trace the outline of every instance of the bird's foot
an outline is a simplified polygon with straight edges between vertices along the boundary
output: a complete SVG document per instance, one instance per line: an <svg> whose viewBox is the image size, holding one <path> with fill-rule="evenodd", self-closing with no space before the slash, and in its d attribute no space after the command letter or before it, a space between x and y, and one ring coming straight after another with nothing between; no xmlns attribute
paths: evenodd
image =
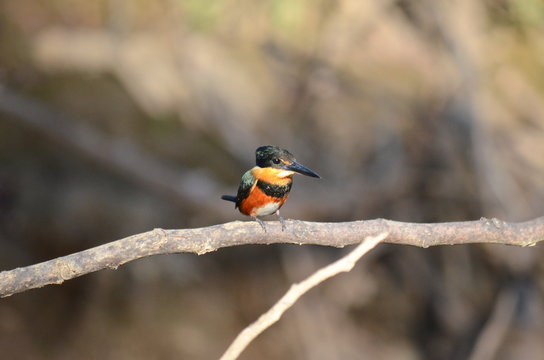
<svg viewBox="0 0 544 360"><path fill-rule="evenodd" d="M260 225L264 231L265 232L267 232L266 226L264 221L263 221L257 217L255 216L253 216L253 217Z"/></svg>
<svg viewBox="0 0 544 360"><path fill-rule="evenodd" d="M280 223L281 223L282 232L286 230L286 222L284 218L278 215Z"/></svg>
<svg viewBox="0 0 544 360"><path fill-rule="evenodd" d="M286 224L284 219L280 214L279 210L277 210L276 213L281 224L282 232L285 231L286 227Z"/></svg>

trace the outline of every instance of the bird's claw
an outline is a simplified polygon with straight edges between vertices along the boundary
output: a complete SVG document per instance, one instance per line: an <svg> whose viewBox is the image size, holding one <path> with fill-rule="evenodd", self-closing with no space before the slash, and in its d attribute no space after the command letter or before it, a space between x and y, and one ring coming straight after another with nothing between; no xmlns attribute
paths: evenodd
<svg viewBox="0 0 544 360"><path fill-rule="evenodd" d="M286 223L283 217L279 216L279 220L281 224L282 232L286 230Z"/></svg>
<svg viewBox="0 0 544 360"><path fill-rule="evenodd" d="M265 232L267 232L266 226L264 221L263 221L257 217L255 216L254 218L260 225L264 231Z"/></svg>

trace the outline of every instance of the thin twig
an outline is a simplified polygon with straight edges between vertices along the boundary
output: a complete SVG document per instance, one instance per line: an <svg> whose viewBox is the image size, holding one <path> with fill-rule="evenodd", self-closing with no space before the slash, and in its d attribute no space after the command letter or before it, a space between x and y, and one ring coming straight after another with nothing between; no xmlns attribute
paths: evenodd
<svg viewBox="0 0 544 360"><path fill-rule="evenodd" d="M189 252L201 255L225 247L252 244L270 244L274 243L309 244L339 247L360 243L365 237L385 232L390 233L386 242L422 247L474 243L491 243L507 245L530 246L544 240L544 216L530 221L518 223L508 223L495 219L482 219L475 221L427 224L397 222L383 219L337 223L308 222L288 220L286 230L282 231L279 222L267 222L266 232L255 222L232 222L203 228L171 230L156 229L145 233L135 235L80 252L26 267L0 272L0 297L51 284L59 284L66 280L107 268L115 269L122 264L151 255Z"/></svg>
<svg viewBox="0 0 544 360"><path fill-rule="evenodd" d="M220 360L230 360L237 359L243 350L260 334L280 319L283 314L304 294L324 281L342 272L349 272L358 260L386 238L387 233L383 233L376 236L368 237L352 251L347 255L327 266L320 269L303 281L292 285L285 295L278 300L270 309L259 317L260 318L244 329L235 339L222 356Z"/></svg>

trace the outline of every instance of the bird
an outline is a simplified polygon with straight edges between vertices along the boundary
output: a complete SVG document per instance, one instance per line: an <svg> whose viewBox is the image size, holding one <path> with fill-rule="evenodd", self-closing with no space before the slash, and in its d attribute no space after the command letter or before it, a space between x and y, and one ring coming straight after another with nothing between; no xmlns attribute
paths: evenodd
<svg viewBox="0 0 544 360"><path fill-rule="evenodd" d="M224 200L234 202L236 207L243 214L251 217L257 221L266 233L266 228L265 223L258 217L275 214L279 217L283 232L285 229L285 220L279 215L279 210L287 199L291 190L293 181L293 177L296 173L316 178L321 178L317 173L297 162L294 156L288 151L279 147L270 145L258 147L255 152L256 156L256 166L244 173L236 196L228 195L224 195L220 198Z"/></svg>

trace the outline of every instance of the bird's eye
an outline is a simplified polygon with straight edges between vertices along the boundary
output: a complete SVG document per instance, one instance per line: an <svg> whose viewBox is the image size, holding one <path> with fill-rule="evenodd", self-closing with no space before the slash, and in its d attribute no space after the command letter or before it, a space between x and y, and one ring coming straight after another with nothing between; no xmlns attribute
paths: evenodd
<svg viewBox="0 0 544 360"><path fill-rule="evenodd" d="M276 158L273 158L272 161L274 164L280 164L281 160L280 162L280 159Z"/></svg>

